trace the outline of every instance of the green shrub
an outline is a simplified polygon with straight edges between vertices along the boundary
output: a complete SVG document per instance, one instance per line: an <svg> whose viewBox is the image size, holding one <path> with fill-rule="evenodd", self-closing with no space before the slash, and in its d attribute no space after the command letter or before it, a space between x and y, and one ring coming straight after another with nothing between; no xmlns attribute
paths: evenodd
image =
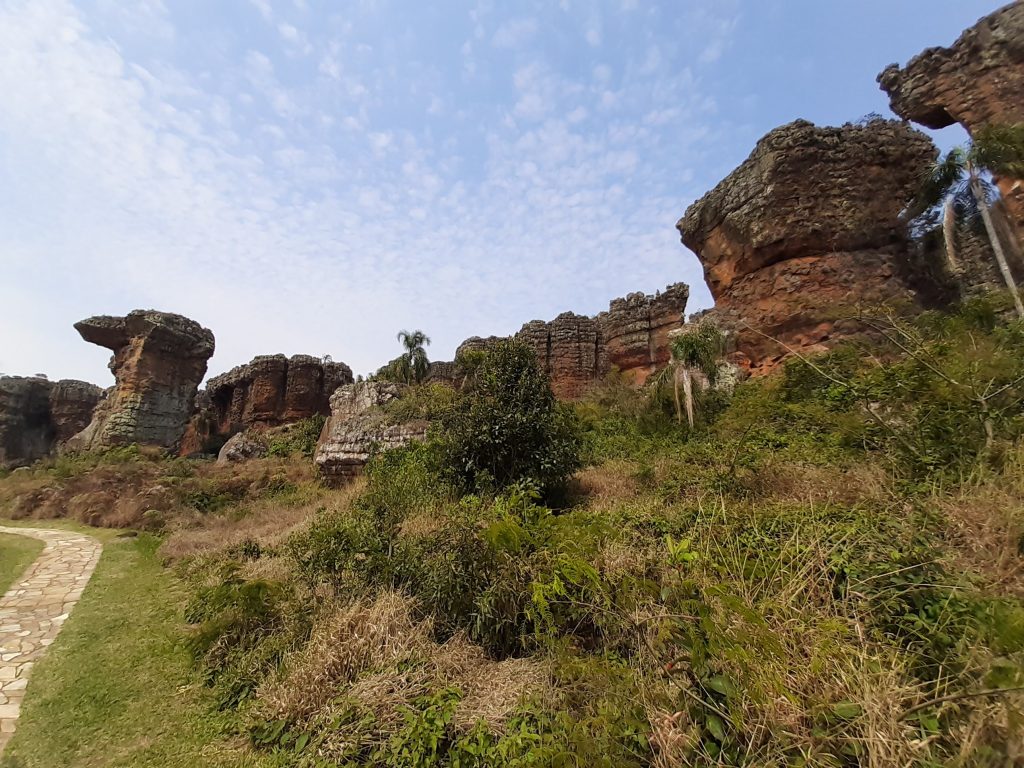
<svg viewBox="0 0 1024 768"><path fill-rule="evenodd" d="M441 466L454 485L466 492L499 490L521 482L531 483L546 492L558 489L581 464L581 436L579 424L572 410L557 403L530 347L520 340L506 340L498 343L485 352L469 379L464 390L451 407L441 414L433 435Z"/></svg>
<svg viewBox="0 0 1024 768"><path fill-rule="evenodd" d="M297 454L311 459L327 418L318 414L296 422L288 427L286 431L272 438L268 443L268 455L284 457Z"/></svg>

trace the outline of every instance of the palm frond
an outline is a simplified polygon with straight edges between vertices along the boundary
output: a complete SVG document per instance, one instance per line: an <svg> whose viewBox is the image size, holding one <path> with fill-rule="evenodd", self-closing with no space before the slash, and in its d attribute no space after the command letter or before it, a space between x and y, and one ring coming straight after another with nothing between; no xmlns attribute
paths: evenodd
<svg viewBox="0 0 1024 768"><path fill-rule="evenodd" d="M967 172L967 159L964 150L955 147L927 170L921 182L919 190L912 207L918 214L940 204L951 192L953 187L965 179Z"/></svg>
<svg viewBox="0 0 1024 768"><path fill-rule="evenodd" d="M970 152L970 159L974 164L996 174L1024 178L1024 123L1010 124L995 124L986 126L978 131L973 140Z"/></svg>

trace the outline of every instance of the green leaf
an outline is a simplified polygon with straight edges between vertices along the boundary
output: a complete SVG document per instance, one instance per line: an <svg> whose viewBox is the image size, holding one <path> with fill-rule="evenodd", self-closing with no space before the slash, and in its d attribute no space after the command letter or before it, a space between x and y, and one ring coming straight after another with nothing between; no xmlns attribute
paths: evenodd
<svg viewBox="0 0 1024 768"><path fill-rule="evenodd" d="M309 741L310 737L308 733L303 733L297 738L294 748L296 752L302 752L306 747Z"/></svg>
<svg viewBox="0 0 1024 768"><path fill-rule="evenodd" d="M730 678L726 675L722 674L718 674L710 677L705 682L705 686L710 689L727 697L734 697L737 693L737 688Z"/></svg>
<svg viewBox="0 0 1024 768"><path fill-rule="evenodd" d="M859 704L851 702L840 702L832 705L832 712L839 718L845 720L852 720L863 714L863 708Z"/></svg>
<svg viewBox="0 0 1024 768"><path fill-rule="evenodd" d="M720 743L724 742L726 738L726 732L724 723L722 719L716 715L709 715L706 723L709 733Z"/></svg>

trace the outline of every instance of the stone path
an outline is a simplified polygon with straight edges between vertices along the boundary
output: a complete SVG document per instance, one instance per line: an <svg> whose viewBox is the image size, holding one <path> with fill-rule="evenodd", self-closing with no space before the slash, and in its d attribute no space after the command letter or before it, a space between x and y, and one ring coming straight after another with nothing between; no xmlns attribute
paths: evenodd
<svg viewBox="0 0 1024 768"><path fill-rule="evenodd" d="M13 734L28 682L28 675L33 665L53 642L89 580L101 554L101 544L94 538L81 534L50 529L0 527L0 532L31 537L45 541L45 547L38 558L0 600L0 755Z"/></svg>

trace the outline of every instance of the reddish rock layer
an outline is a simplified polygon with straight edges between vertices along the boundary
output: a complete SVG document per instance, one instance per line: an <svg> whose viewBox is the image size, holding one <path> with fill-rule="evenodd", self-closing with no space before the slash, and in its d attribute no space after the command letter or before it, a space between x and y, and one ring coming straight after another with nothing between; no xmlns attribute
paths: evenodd
<svg viewBox="0 0 1024 768"><path fill-rule="evenodd" d="M171 449L178 447L191 412L198 385L205 374L208 360L214 351L214 338L211 332L183 316L149 310L136 310L125 317L95 316L74 325L84 339L115 351L109 365L117 384L94 412L91 423L68 442L69 449L86 450L133 443Z"/></svg>
<svg viewBox="0 0 1024 768"><path fill-rule="evenodd" d="M750 157L713 190L691 206L677 225L684 243L698 254L716 305L715 320L736 336L737 360L756 373L769 371L786 353L785 347L809 351L850 334L850 327L836 321L858 305L892 301L919 301L909 275L909 248L899 215L916 192L922 173L938 154L930 139L901 122L877 120L864 125L820 128L801 120L774 130L759 142Z"/></svg>
<svg viewBox="0 0 1024 768"><path fill-rule="evenodd" d="M290 358L277 354L257 357L249 363L213 378L207 384L206 393L212 407L216 434L229 435L253 426L275 426L318 415L330 414L329 398L339 386L353 381L351 369L342 362L329 362L307 355L296 355Z"/></svg>
<svg viewBox="0 0 1024 768"><path fill-rule="evenodd" d="M611 302L608 310L592 318L567 312L548 322L535 320L525 324L515 336L529 343L550 380L553 392L560 399L578 399L596 381L615 368L639 387L655 371L665 366L670 358L669 332L683 325L689 290L685 284L677 283L654 295L635 293ZM473 337L463 342L457 350L457 358L467 352L482 350L500 339L494 336L486 338ZM452 377L447 368L443 368L445 376Z"/></svg>

